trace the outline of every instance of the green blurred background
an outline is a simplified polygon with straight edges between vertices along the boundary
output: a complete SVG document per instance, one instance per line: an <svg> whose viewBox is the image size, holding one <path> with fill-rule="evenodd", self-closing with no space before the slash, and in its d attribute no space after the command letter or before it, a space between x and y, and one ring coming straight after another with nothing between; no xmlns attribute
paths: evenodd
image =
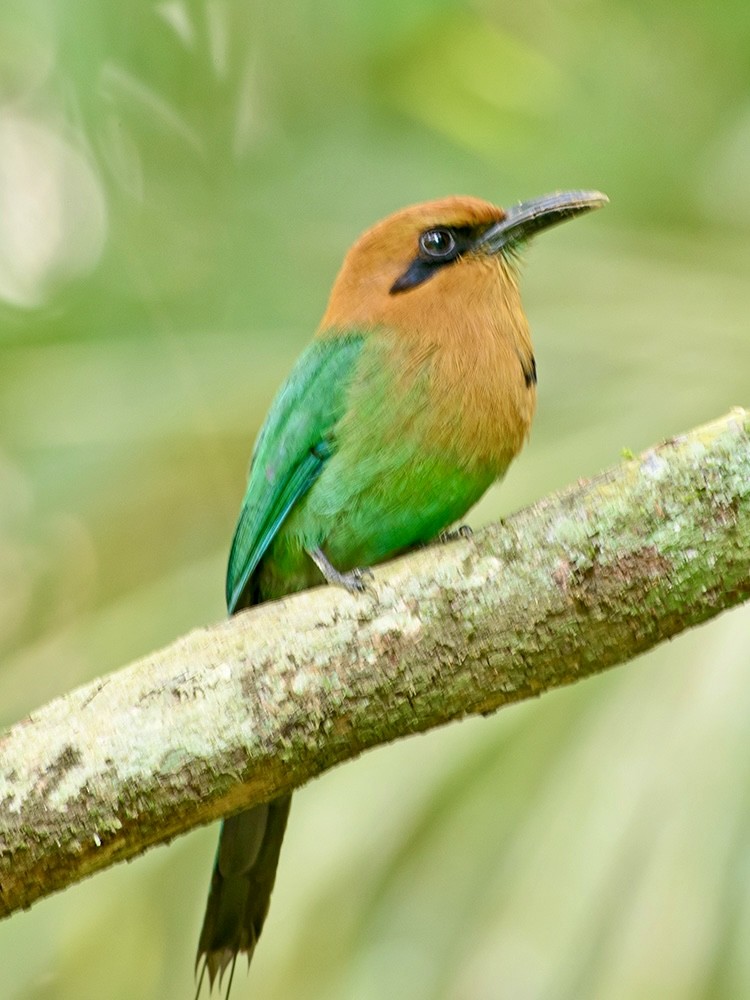
<svg viewBox="0 0 750 1000"><path fill-rule="evenodd" d="M0 723L11 723L36 705L223 614L223 571L253 438L277 385L316 325L344 250L364 227L403 204L451 193L469 193L506 203L564 187L599 187L612 198L606 211L548 234L530 251L523 278L540 371L540 407L531 442L501 488L492 491L470 518L478 525L663 438L749 401L750 4L635 0L334 1L4 0L0 17ZM749 609L741 609L613 673L507 711L379 750L316 781L296 796L270 918L248 982L240 969L233 996L288 1000L616 1000L750 997ZM191 997L193 960L216 838L216 828L200 831L50 899L0 925L1 1000L166 1000Z"/></svg>

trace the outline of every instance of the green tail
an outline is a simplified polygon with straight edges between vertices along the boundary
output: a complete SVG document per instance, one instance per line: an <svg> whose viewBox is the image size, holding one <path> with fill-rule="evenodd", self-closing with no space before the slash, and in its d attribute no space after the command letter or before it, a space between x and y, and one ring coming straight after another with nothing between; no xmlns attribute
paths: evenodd
<svg viewBox="0 0 750 1000"><path fill-rule="evenodd" d="M199 943L196 966L203 960L196 998L200 992L204 975L208 971L210 989L218 975L219 983L227 967L232 966L227 992L228 997L237 956L241 952L246 954L249 962L262 929L268 910L292 796L284 796L230 818L223 823Z"/></svg>

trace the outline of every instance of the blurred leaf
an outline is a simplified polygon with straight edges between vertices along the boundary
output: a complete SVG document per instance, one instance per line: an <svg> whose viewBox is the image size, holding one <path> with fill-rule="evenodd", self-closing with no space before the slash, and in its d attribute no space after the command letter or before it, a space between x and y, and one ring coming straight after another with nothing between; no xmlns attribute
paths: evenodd
<svg viewBox="0 0 750 1000"><path fill-rule="evenodd" d="M562 97L563 81L553 65L540 53L509 33L498 30L485 20L456 13L433 19L426 32L422 24L409 45L398 52L398 58L386 64L382 76L385 91L399 110L441 132L456 143L493 160L529 151L531 142L554 116Z"/></svg>

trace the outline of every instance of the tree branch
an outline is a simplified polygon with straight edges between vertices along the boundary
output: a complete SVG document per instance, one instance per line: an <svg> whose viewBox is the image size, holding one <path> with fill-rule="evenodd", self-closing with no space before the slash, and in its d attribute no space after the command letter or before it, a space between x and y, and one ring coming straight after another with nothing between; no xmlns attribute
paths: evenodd
<svg viewBox="0 0 750 1000"><path fill-rule="evenodd" d="M288 790L369 747L559 687L626 660L750 597L750 413L737 409L724 418L665 443L589 481L583 481L465 540L422 550L377 570L372 591L356 598L337 588L322 588L259 607L180 639L168 647L40 708L0 737L0 917L106 866L196 826Z"/></svg>

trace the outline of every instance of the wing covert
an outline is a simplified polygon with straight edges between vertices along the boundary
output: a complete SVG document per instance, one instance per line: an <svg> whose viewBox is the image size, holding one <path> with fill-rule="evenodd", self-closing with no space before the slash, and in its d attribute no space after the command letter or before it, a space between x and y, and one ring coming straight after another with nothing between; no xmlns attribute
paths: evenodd
<svg viewBox="0 0 750 1000"><path fill-rule="evenodd" d="M253 574L276 534L296 502L309 490L335 448L333 429L343 414L347 390L363 341L361 334L314 340L302 354L273 402L254 449L246 492L230 551L226 585L227 606L230 614L237 609Z"/></svg>

